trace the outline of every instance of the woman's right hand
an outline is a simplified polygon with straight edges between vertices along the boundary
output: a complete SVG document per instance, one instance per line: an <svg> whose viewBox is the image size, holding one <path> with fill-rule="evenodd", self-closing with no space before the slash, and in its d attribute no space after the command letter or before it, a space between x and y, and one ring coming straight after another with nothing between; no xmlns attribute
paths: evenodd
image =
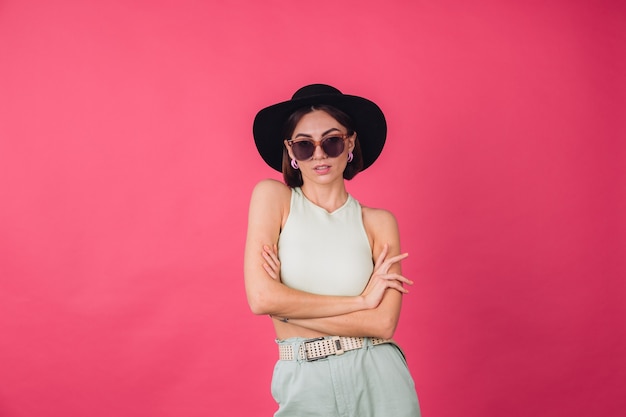
<svg viewBox="0 0 626 417"><path fill-rule="evenodd" d="M275 244L271 247L267 245L263 246L263 256L265 260L263 267L268 274L269 274L271 278L281 283L280 270L281 264L278 256L278 252L277 245Z"/></svg>
<svg viewBox="0 0 626 417"><path fill-rule="evenodd" d="M389 273L389 270L392 265L406 258L409 255L406 253L387 258L389 246L385 244L382 251L375 262L374 271L366 287L361 294L365 301L367 308L372 309L377 307L380 303L386 290L391 287L402 293L408 293L408 289L404 288L403 283L411 286L414 282L397 273Z"/></svg>

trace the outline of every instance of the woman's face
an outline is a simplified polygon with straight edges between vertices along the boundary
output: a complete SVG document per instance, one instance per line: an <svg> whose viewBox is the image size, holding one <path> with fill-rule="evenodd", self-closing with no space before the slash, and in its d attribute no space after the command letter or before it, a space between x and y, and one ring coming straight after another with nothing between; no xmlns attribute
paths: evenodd
<svg viewBox="0 0 626 417"><path fill-rule="evenodd" d="M313 154L311 158L304 160L298 160L295 156L292 148L286 140L285 143L291 159L296 159L304 182L310 181L322 183L328 183L339 180L343 181L343 172L346 167L348 154L354 148L355 136L354 134L343 141L345 145L343 150L337 157L330 157L320 145L315 146ZM331 136L346 135L347 129L325 111L317 110L303 116L297 124L291 137L293 141L307 140L320 141Z"/></svg>

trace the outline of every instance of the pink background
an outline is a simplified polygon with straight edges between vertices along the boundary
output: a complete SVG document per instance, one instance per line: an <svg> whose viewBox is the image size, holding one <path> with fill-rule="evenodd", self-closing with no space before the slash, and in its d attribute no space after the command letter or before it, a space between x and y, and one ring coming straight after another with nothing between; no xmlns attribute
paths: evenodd
<svg viewBox="0 0 626 417"><path fill-rule="evenodd" d="M404 250L412 254L403 264L405 275L417 281L406 299L396 339L404 347L426 417L491 416L621 416L626 408L626 171L626 80L626 10L620 1L286 1L3 1L0 11L0 417L199 416L270 415L276 407L268 390L276 352L270 320L250 314L243 289L242 262L249 192L259 179L278 176L265 166L254 147L251 132L253 116L262 107L288 98L301 85L320 81L376 101L388 115L388 145L377 164L348 184L350 192L365 205L389 208L399 219Z"/></svg>

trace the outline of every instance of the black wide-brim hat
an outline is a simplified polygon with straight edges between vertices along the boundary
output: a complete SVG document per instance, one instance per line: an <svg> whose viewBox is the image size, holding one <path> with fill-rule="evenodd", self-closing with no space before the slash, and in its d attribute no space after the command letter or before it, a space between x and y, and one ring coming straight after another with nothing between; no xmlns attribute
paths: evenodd
<svg viewBox="0 0 626 417"><path fill-rule="evenodd" d="M312 84L301 88L294 94L291 100L279 103L265 108L258 112L254 120L253 129L253 134L256 146L263 160L271 167L282 173L283 141L288 138L283 137L284 124L292 113L300 108L315 105L329 105L337 108L349 115L353 122L361 148L363 159L363 170L371 166L381 153L386 139L387 127L385 117L378 105L367 99L356 96L343 94L337 89L331 86L323 84Z"/></svg>

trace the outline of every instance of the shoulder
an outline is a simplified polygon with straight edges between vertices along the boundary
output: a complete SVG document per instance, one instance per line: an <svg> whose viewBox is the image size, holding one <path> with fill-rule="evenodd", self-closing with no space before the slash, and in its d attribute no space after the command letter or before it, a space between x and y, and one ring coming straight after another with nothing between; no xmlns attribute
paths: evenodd
<svg viewBox="0 0 626 417"><path fill-rule="evenodd" d="M366 226L371 225L371 226L380 225L386 227L392 227L397 228L397 221L394 215L390 211L383 209L366 207L362 205L362 210L363 220Z"/></svg>
<svg viewBox="0 0 626 417"><path fill-rule="evenodd" d="M252 192L252 200L274 200L272 201L281 200L284 198L289 198L291 194L291 190L288 186L281 182L273 179L265 179L258 182L255 186Z"/></svg>
<svg viewBox="0 0 626 417"><path fill-rule="evenodd" d="M250 204L250 214L253 215L257 214L262 215L267 215L271 213L275 213L280 214L282 218L288 211L291 195L291 189L283 183L272 179L265 179L258 182L253 189Z"/></svg>
<svg viewBox="0 0 626 417"><path fill-rule="evenodd" d="M375 255L377 256L384 244L388 244L393 252L399 251L399 234L397 221L394 215L388 210L366 207L362 207L362 214L364 227L369 238Z"/></svg>

